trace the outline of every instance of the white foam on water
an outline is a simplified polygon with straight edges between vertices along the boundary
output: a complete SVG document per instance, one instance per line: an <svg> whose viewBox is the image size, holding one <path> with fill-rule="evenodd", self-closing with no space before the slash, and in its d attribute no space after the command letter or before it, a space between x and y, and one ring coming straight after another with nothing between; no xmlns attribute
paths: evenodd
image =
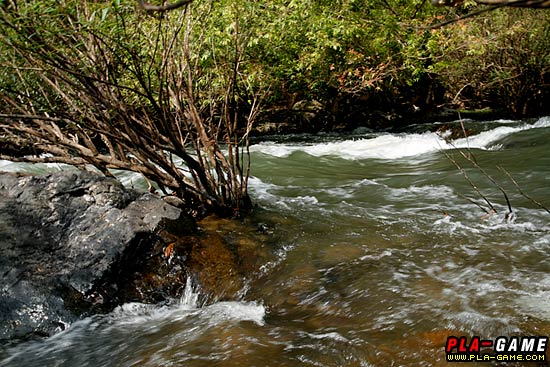
<svg viewBox="0 0 550 367"><path fill-rule="evenodd" d="M248 181L248 187L251 192L253 192L255 197L261 200L267 201L273 203L284 204L285 207L288 208L283 202L281 197L271 192L283 189L283 187L273 184L265 182L260 179L256 177L250 177Z"/></svg>
<svg viewBox="0 0 550 367"><path fill-rule="evenodd" d="M266 142L260 142L262 143L255 144L250 147L250 152L259 152L268 155L281 158L288 156L295 151L299 151L301 149L300 146L296 146Z"/></svg>
<svg viewBox="0 0 550 367"><path fill-rule="evenodd" d="M526 124L515 127L507 126L500 126L488 131L484 131L476 135L465 138L458 139L453 142L456 147L464 148L468 147L484 149L490 148L493 143L507 136L517 132L538 128L550 127L550 118L542 118L533 125Z"/></svg>
<svg viewBox="0 0 550 367"><path fill-rule="evenodd" d="M533 245L541 247L545 247L550 245L550 234L547 234L537 239L533 244Z"/></svg>
<svg viewBox="0 0 550 367"><path fill-rule="evenodd" d="M70 169L74 169L73 167L65 164L55 163L33 163L15 162L7 160L0 160L0 171L7 172L23 172L32 174L52 172L65 171Z"/></svg>
<svg viewBox="0 0 550 367"><path fill-rule="evenodd" d="M375 186L379 186L388 187L388 186L382 183L380 183L375 179L363 179L357 182L352 185L353 187L357 187L370 186L370 185Z"/></svg>
<svg viewBox="0 0 550 367"><path fill-rule="evenodd" d="M270 274L273 270L287 258L287 254L295 248L295 244L284 244L276 251L274 256L275 260L268 262L262 265L259 270L262 275L266 275Z"/></svg>
<svg viewBox="0 0 550 367"><path fill-rule="evenodd" d="M107 315L96 315L75 322L67 329L43 341L26 343L16 346L7 358L0 361L0 365L11 362L20 358L34 360L42 356L50 358L54 354L63 355L65 350L73 350L83 343L90 334L109 336L128 332L140 334L155 333L179 321L184 323L181 329L187 340L193 340L200 336L208 330L223 324L229 325L244 321L249 321L263 327L266 310L264 306L256 302L232 301L214 303L204 307L199 307L197 286L196 288L189 282L179 302L163 305L156 305L134 302L121 305ZM173 338L182 337L176 333Z"/></svg>
<svg viewBox="0 0 550 367"><path fill-rule="evenodd" d="M179 302L165 306L154 305L138 303L128 303L118 307L112 312L108 316L111 322L115 325L143 324L151 321L170 320L180 320L192 316L197 317L211 325L215 325L225 321L252 321L259 325L263 325L263 319L265 315L265 307L255 302L230 301L224 302L218 302L204 307L200 307L199 302L199 291L192 281L186 284L184 292Z"/></svg>
<svg viewBox="0 0 550 367"><path fill-rule="evenodd" d="M515 123L518 121L516 120L503 119L500 119L493 121L500 124L510 124Z"/></svg>
<svg viewBox="0 0 550 367"><path fill-rule="evenodd" d="M196 308L184 303L163 307L138 303L129 303L121 306L108 315L94 316L75 322L66 330L40 342L35 341L19 345L12 349L6 359L0 359L0 365L9 365L17 361L32 361L31 365L43 358L50 360L54 358L59 362L63 362L63 355L67 352L72 353L84 343L90 335L102 335L107 338L111 335L119 335L123 333L152 334L157 333L178 321L187 320L180 330L173 337L188 340L195 340L209 330L223 324L230 327L236 323L246 321L252 322L259 326L263 326L266 311L264 306L255 302L234 302L220 302L201 308Z"/></svg>
<svg viewBox="0 0 550 367"><path fill-rule="evenodd" d="M307 333L306 331L305 335L314 339L326 339L333 340L339 342L349 343L349 340L337 332L319 333L318 334L312 333Z"/></svg>
<svg viewBox="0 0 550 367"><path fill-rule="evenodd" d="M353 198L354 194L352 189L343 187L332 187L334 188L317 189L318 192L327 194L331 196L336 197L343 199L348 199Z"/></svg>
<svg viewBox="0 0 550 367"><path fill-rule="evenodd" d="M334 155L344 159L351 160L374 158L383 159L393 159L417 155L430 152L436 151L440 148L441 144L445 144L444 139L434 133L426 133L422 134L392 135L394 134L381 135L372 139L349 140L309 145L295 145L271 143L261 143L251 147L251 152L259 152L281 158L287 157L296 151L301 151L316 157Z"/></svg>
<svg viewBox="0 0 550 367"><path fill-rule="evenodd" d="M393 134L385 134L369 139L348 140L324 143L299 145L295 144L284 144L264 142L251 146L250 151L257 152L281 158L287 157L295 152L300 151L316 157L325 156L336 156L347 160L370 159L396 159L421 155L447 149L462 148L493 149L493 144L507 136L522 131L532 129L550 127L550 117L543 117L533 124L525 124L514 127L510 126L501 126L466 138L458 139L453 142L447 142L443 136L435 132L431 132L399 135Z"/></svg>
<svg viewBox="0 0 550 367"><path fill-rule="evenodd" d="M522 296L516 299L516 303L520 308L522 312L534 317L539 318L545 320L550 320L550 291L541 291L536 293Z"/></svg>
<svg viewBox="0 0 550 367"><path fill-rule="evenodd" d="M319 202L317 198L313 196L306 195L304 196L300 196L289 198L288 197L288 202L300 205L307 206L318 204Z"/></svg>
<svg viewBox="0 0 550 367"><path fill-rule="evenodd" d="M254 197L262 201L268 202L277 206L282 209L289 210L296 207L300 208L303 207L308 208L319 204L319 200L315 196L311 195L287 196L275 194L278 191L284 190L294 187L292 186L286 186L284 187L262 181L262 180L256 177L249 177L249 189L252 194L253 192Z"/></svg>
<svg viewBox="0 0 550 367"><path fill-rule="evenodd" d="M379 260L383 258L384 257L391 257L393 254L391 250L385 250L378 254L371 254L362 256L359 260L363 261L368 260Z"/></svg>
<svg viewBox="0 0 550 367"><path fill-rule="evenodd" d="M392 197L399 198L410 197L417 198L420 196L424 198L431 199L435 199L439 200L443 198L455 197L454 192L452 188L448 186L442 185L431 185L419 186L413 185L406 188L389 188L390 194Z"/></svg>
<svg viewBox="0 0 550 367"><path fill-rule="evenodd" d="M264 325L264 319L266 312L266 310L264 306L255 302L219 302L204 308L205 317L207 316L210 324L218 324L227 321L250 321L255 323L260 326Z"/></svg>
<svg viewBox="0 0 550 367"><path fill-rule="evenodd" d="M89 330L94 328L94 323L92 317L74 322L72 325L65 330L50 337L44 341L30 341L30 342L18 345L10 350L9 356L4 359L0 359L0 366L9 366L11 365L20 358L25 359L29 355L35 358L43 358L54 353L61 353L65 350L72 348L82 342L82 335L81 330ZM62 365L61 363L55 365Z"/></svg>
<svg viewBox="0 0 550 367"><path fill-rule="evenodd" d="M186 285L183 294L178 302L168 305L161 306L136 302L132 302L124 304L116 308L109 314L105 317L116 327L118 325L136 325L152 321L157 321L165 319L182 319L197 314L198 306L198 300L199 294L193 282L189 281Z"/></svg>
<svg viewBox="0 0 550 367"><path fill-rule="evenodd" d="M519 328L515 326L510 318L502 316L491 316L471 310L467 310L460 312L447 314L446 317L449 322L448 328L454 329L469 329L471 333L485 335L491 337L501 335L509 335L520 332Z"/></svg>
<svg viewBox="0 0 550 367"><path fill-rule="evenodd" d="M545 267L536 271L529 271L529 269L518 269L513 275L514 279L522 286L521 290L517 292L519 296L512 298L512 303L518 308L517 313L523 315L528 315L535 318L543 320L550 321L550 275L546 272ZM546 248L542 253L547 253Z"/></svg>

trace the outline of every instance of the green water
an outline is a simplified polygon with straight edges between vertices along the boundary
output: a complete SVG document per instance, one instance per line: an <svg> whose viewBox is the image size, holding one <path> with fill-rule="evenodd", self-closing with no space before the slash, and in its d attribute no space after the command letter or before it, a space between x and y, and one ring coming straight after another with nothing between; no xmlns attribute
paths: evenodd
<svg viewBox="0 0 550 367"><path fill-rule="evenodd" d="M191 290L179 303L167 306L128 305L109 315L89 318L73 325L68 331L41 342L31 342L9 349L0 365L25 366L447 366L443 346L448 335L480 336L486 340L501 335L550 335L550 215L520 193L498 166L505 168L528 195L550 208L550 118L526 121L465 122L474 135L449 143L436 135L430 125L413 126L406 131L371 134L307 136L277 138L252 146L251 193L259 206L252 221L265 223L272 240L268 245L272 257L251 276L241 299L197 308ZM480 166L499 183L509 196L513 211L513 220L506 220L507 206L501 192L480 170L461 160L465 172L498 211L487 218L483 210L464 199L464 195L484 203L446 155L461 158L453 146L469 149Z"/></svg>

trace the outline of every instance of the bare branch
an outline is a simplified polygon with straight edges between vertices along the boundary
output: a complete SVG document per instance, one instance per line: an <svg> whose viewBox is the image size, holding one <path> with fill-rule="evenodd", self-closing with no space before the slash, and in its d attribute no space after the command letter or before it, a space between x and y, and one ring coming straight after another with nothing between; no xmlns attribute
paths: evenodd
<svg viewBox="0 0 550 367"><path fill-rule="evenodd" d="M501 172L505 173L515 186L520 194L527 199L536 205L540 208L544 210L548 213L550 214L550 210L541 203L530 196L523 192L521 188L517 182L513 177L507 170L500 166L496 166Z"/></svg>
<svg viewBox="0 0 550 367"><path fill-rule="evenodd" d="M492 213L497 213L496 209L490 201L481 191L478 187L471 179L467 173L464 169L451 155L444 151L442 151L449 161L453 163L462 174L467 181L474 190L486 203L490 210L484 208L476 202L471 199L464 196L467 200L473 203L484 210L487 213L494 212Z"/></svg>
<svg viewBox="0 0 550 367"><path fill-rule="evenodd" d="M23 18L11 13L0 12L0 17L11 25L11 32L17 37L0 37L0 41L16 55L7 67L14 68L23 90L2 90L0 100L5 108L0 115L0 130L6 139L17 146L33 147L40 156L6 157L16 161L39 162L59 162L82 167L92 165L108 176L110 168L137 172L156 184L163 193L172 193L182 199L193 213L213 212L223 216L238 214L252 208L246 186L249 170L243 173L241 153L248 150L248 134L257 115L258 100L254 99L248 115L244 138L238 131L238 88L240 83L239 64L246 47L248 35L238 30L233 34L235 49L230 54L234 59L232 63L215 64L213 70L205 72L199 56L204 54L204 47L213 47L199 36L199 43L192 42L198 19L190 9L175 16L145 17L117 14L114 19L118 32L104 33L92 26L80 27L62 17L52 18L59 30L43 34L36 30L41 28L32 17ZM141 7L149 11L165 11L189 4L191 0L178 1L157 7L144 1L138 0ZM135 30L142 26L155 31L152 35ZM85 16L90 14L86 2L80 5ZM229 157L225 156L220 144L226 144ZM143 52L144 42L154 55ZM220 78L214 84L204 78ZM237 22L240 15L238 9L234 9Z"/></svg>
<svg viewBox="0 0 550 367"><path fill-rule="evenodd" d="M459 149L460 154L477 169L495 186L499 189L503 195L507 204L508 209L511 214L513 212L509 198L506 192L500 184L490 175L472 158L473 156L472 154L466 155L463 151Z"/></svg>

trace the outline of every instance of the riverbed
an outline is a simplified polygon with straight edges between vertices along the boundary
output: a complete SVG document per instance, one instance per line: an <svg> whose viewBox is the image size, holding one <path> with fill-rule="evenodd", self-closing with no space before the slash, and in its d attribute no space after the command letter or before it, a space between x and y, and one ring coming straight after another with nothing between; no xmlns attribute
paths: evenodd
<svg viewBox="0 0 550 367"><path fill-rule="evenodd" d="M251 195L258 206L251 220L272 237L269 259L250 275L240 299L203 305L197 303L200 286L190 284L182 298L163 305L126 304L110 314L86 318L57 335L41 341L32 341L5 348L0 353L1 366L327 366L446 366L444 345L449 335L491 339L501 335L550 335L550 214L540 204L550 209L550 117L530 120L462 121L468 137L452 135L463 130L459 122L414 125L400 130L377 132L360 129L345 135L321 134L272 137L252 145ZM64 168L54 165L30 166L1 162L0 170L24 170L36 173ZM127 185L140 185L134 176L122 176Z"/></svg>

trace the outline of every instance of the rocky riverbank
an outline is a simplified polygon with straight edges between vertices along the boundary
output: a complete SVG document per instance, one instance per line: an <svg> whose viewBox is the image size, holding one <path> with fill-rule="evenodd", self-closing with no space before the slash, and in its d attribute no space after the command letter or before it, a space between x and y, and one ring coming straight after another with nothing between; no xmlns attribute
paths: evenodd
<svg viewBox="0 0 550 367"><path fill-rule="evenodd" d="M0 327L0 340L51 335L62 330L79 318L99 312L107 312L126 302L157 303L180 296L190 275L197 278L204 290L205 300L233 298L242 287L244 274L238 264L248 264L246 246L231 249L220 232L220 226L229 226L225 221L205 220L199 229L194 220L182 211L154 195L124 188L117 180L88 172L63 172L42 176L32 176L9 173L0 174Z"/></svg>
<svg viewBox="0 0 550 367"><path fill-rule="evenodd" d="M290 108L276 108L268 109L262 113L260 121L254 127L251 135L256 139L268 135L312 133L328 133L332 132L343 133L351 132L357 129L373 131L393 131L417 124L424 124L428 122L448 122L463 119L470 119L483 121L512 117L503 111L488 108L476 110L455 110L447 108L429 108L425 105L423 108L413 105L407 107L397 108L382 105L376 106L362 104L361 101L349 101L345 103L341 110L334 110L330 107L316 100L302 100L297 102Z"/></svg>

